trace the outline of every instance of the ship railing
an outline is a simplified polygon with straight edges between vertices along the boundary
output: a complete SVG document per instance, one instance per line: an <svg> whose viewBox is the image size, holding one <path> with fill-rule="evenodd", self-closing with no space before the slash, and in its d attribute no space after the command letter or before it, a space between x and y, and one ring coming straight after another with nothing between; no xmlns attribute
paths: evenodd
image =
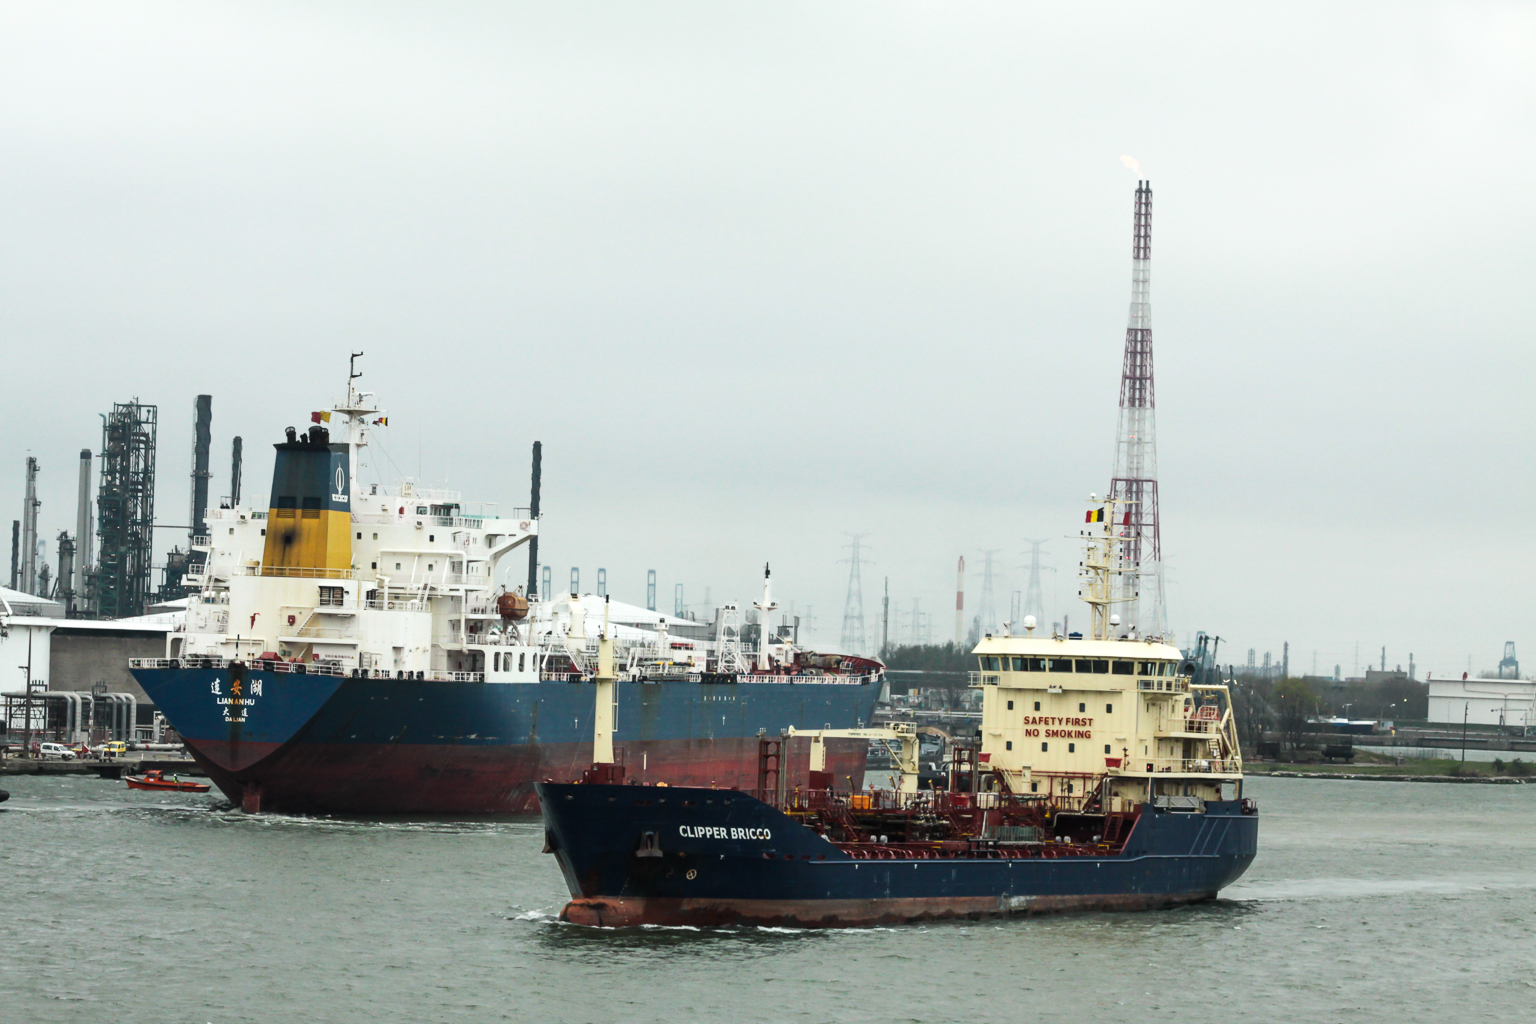
<svg viewBox="0 0 1536 1024"><path fill-rule="evenodd" d="M417 598L375 599L365 599L360 605L369 610L398 611L430 611L428 603Z"/></svg>
<svg viewBox="0 0 1536 1024"><path fill-rule="evenodd" d="M850 685L861 684L875 679L875 675L844 675L828 674L806 675L774 674L740 674L737 680L742 683L767 684L823 685Z"/></svg>
<svg viewBox="0 0 1536 1024"><path fill-rule="evenodd" d="M1110 769L1111 773L1124 772L1139 774L1150 772L1155 773L1204 774L1239 774L1243 771L1241 757L1219 758L1181 758L1133 757L1125 760L1123 769Z"/></svg>
<svg viewBox="0 0 1536 1024"><path fill-rule="evenodd" d="M270 566L231 566L232 574L257 576L271 578L334 579L349 580L375 579L378 574L371 570Z"/></svg>
<svg viewBox="0 0 1536 1024"><path fill-rule="evenodd" d="M1042 801L1039 795L1017 795L992 792L966 793L926 790L910 793L887 789L878 789L854 793L797 788L787 794L786 811L811 811L828 808L851 811L914 811L943 814L952 810L987 809L1003 807L1020 807Z"/></svg>
<svg viewBox="0 0 1536 1024"><path fill-rule="evenodd" d="M968 675L969 686L996 685L1000 682L1000 677L998 673L992 672L969 671Z"/></svg>
<svg viewBox="0 0 1536 1024"><path fill-rule="evenodd" d="M448 631L446 642L454 644L471 645L478 647L523 646L511 632L498 633L480 632L465 632L457 630Z"/></svg>
<svg viewBox="0 0 1536 1024"><path fill-rule="evenodd" d="M348 676L349 670L334 662L293 663L279 659L253 659L244 662L250 669L270 672L335 676ZM235 660L221 657L195 655L182 658L145 658L129 659L129 668L150 669L227 669Z"/></svg>
<svg viewBox="0 0 1536 1024"><path fill-rule="evenodd" d="M1201 720L1190 718L1173 718L1162 720L1159 731L1166 732L1196 733L1207 735L1217 735L1220 730L1220 723L1212 720Z"/></svg>
<svg viewBox="0 0 1536 1024"><path fill-rule="evenodd" d="M1150 679L1144 678L1138 680L1138 689L1142 691L1165 692L1189 692L1189 680L1185 678L1164 678Z"/></svg>
<svg viewBox="0 0 1536 1024"><path fill-rule="evenodd" d="M210 508L205 510L205 516L206 520L229 523L236 523L252 520L267 520L269 511L244 508Z"/></svg>

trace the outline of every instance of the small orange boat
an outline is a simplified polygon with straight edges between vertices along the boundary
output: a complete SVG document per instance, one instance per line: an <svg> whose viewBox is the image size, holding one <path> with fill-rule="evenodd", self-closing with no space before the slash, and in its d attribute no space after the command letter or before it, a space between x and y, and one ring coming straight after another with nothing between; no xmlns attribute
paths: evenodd
<svg viewBox="0 0 1536 1024"><path fill-rule="evenodd" d="M174 776L167 778L161 770L151 770L140 776L123 776L130 789L161 791L206 792L211 788L209 784L181 780Z"/></svg>

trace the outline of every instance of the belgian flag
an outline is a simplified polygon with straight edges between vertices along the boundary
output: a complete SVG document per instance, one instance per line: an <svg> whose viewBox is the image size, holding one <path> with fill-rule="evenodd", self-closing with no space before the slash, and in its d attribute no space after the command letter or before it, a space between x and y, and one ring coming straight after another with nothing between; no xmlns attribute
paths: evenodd
<svg viewBox="0 0 1536 1024"><path fill-rule="evenodd" d="M1086 512L1086 523L1100 523L1105 521L1105 510L1102 508Z"/></svg>

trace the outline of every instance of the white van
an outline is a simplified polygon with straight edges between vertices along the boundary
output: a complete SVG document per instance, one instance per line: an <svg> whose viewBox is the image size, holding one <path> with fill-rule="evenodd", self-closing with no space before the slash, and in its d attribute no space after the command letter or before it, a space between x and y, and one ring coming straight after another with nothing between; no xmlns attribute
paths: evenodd
<svg viewBox="0 0 1536 1024"><path fill-rule="evenodd" d="M46 759L55 757L65 760L75 759L76 755L73 751L61 744L52 742L44 742L40 744L39 752L42 758Z"/></svg>

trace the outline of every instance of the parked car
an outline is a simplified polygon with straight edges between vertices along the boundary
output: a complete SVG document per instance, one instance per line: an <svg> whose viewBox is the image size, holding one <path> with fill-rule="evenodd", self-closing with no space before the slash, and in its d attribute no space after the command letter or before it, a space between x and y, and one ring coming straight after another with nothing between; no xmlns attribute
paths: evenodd
<svg viewBox="0 0 1536 1024"><path fill-rule="evenodd" d="M64 760L72 760L76 758L76 754L67 747L61 744L52 742L42 742L39 747L39 754L43 759L58 758Z"/></svg>

